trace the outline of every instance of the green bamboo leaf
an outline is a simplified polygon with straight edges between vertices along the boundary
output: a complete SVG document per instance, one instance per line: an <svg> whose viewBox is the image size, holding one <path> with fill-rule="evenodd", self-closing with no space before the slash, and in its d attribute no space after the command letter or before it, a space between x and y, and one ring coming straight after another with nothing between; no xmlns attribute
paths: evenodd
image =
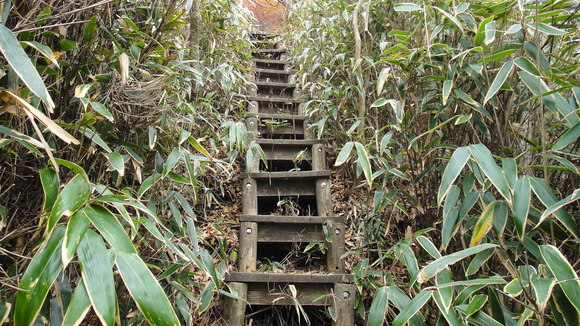
<svg viewBox="0 0 580 326"><path fill-rule="evenodd" d="M39 312L52 285L62 270L61 248L65 232L64 227L56 227L45 245L39 250L32 260L21 279L19 286L23 291L19 291L16 297L13 320L15 325L29 326L33 324Z"/></svg>
<svg viewBox="0 0 580 326"><path fill-rule="evenodd" d="M82 274L88 295L96 314L103 325L114 325L117 310L116 303L116 294L112 267L107 249L103 240L96 232L89 229L86 232L77 249Z"/></svg>
<svg viewBox="0 0 580 326"><path fill-rule="evenodd" d="M577 313L580 313L580 281L578 280L578 276L568 261L557 248L551 245L542 245L540 247L541 255L546 262L550 270L559 283L559 284L563 291L577 311Z"/></svg>
<svg viewBox="0 0 580 326"><path fill-rule="evenodd" d="M105 105L99 102L93 101L90 102L92 108L97 112L109 120L109 121L114 122L114 118L112 114Z"/></svg>
<svg viewBox="0 0 580 326"><path fill-rule="evenodd" d="M580 199L580 189L575 189L572 194L571 194L565 198L549 206L544 212L540 218L541 221L551 214L552 214L560 209L565 206L579 199Z"/></svg>
<svg viewBox="0 0 580 326"><path fill-rule="evenodd" d="M91 18L86 24L83 29L83 40L85 43L89 43L94 37L94 32L96 28L96 18L97 17L93 16Z"/></svg>
<svg viewBox="0 0 580 326"><path fill-rule="evenodd" d="M124 176L125 167L124 166L124 160L122 155L116 152L111 152L109 153L103 153L103 155L107 158L112 169L116 170L121 177Z"/></svg>
<svg viewBox="0 0 580 326"><path fill-rule="evenodd" d="M462 32L464 31L462 26L459 20L455 17L444 10L438 7L434 6L433 8L437 9L439 11L446 17L454 23Z"/></svg>
<svg viewBox="0 0 580 326"><path fill-rule="evenodd" d="M519 51L520 50L514 49L510 49L508 50L500 51L492 54L483 58L480 62L483 63L498 61Z"/></svg>
<svg viewBox="0 0 580 326"><path fill-rule="evenodd" d="M213 283L208 283L202 291L200 295L200 304L198 307L198 313L202 313L208 309L214 297L214 291L216 287L217 286Z"/></svg>
<svg viewBox="0 0 580 326"><path fill-rule="evenodd" d="M539 23L537 27L535 24L530 23L529 22L528 27L539 30L541 32L548 35L555 35L557 36L567 34L567 32L548 24L543 23Z"/></svg>
<svg viewBox="0 0 580 326"><path fill-rule="evenodd" d="M541 74L539 70L531 61L524 57L519 57L513 60L516 66L530 74L537 76L541 76Z"/></svg>
<svg viewBox="0 0 580 326"><path fill-rule="evenodd" d="M44 194L43 211L46 212L50 212L52 209L58 195L59 181L58 175L54 169L50 168L42 168L39 172L41 182L43 189Z"/></svg>
<svg viewBox="0 0 580 326"><path fill-rule="evenodd" d="M488 205L478 219L473 232L470 243L469 247L473 247L479 244L491 229L493 225L493 218L495 209L497 205L501 203L501 201L494 201Z"/></svg>
<svg viewBox="0 0 580 326"><path fill-rule="evenodd" d="M76 174L83 176L85 180L88 180L88 176L84 170L83 168L76 164L66 160L55 158L55 162L59 165L65 167L69 169Z"/></svg>
<svg viewBox="0 0 580 326"><path fill-rule="evenodd" d="M517 297L518 296L523 292L523 288L522 288L520 279L518 278L514 278L514 279L505 285L503 290L508 294L513 297Z"/></svg>
<svg viewBox="0 0 580 326"><path fill-rule="evenodd" d="M408 297L402 290L397 287L393 286L387 286L387 297L390 302L400 311L401 311L408 306L411 300ZM423 316L420 313L413 316L410 321L409 324L413 326L425 325L425 321Z"/></svg>
<svg viewBox="0 0 580 326"><path fill-rule="evenodd" d="M379 326L383 325L388 304L388 287L380 287L376 292L371 305L368 316L367 325L372 326Z"/></svg>
<svg viewBox="0 0 580 326"><path fill-rule="evenodd" d="M445 169L440 186L439 186L437 198L439 206L442 202L447 195L453 184L457 178L467 162L470 156L470 151L468 147L461 147L456 149L456 150L451 157Z"/></svg>
<svg viewBox="0 0 580 326"><path fill-rule="evenodd" d="M535 194L546 207L550 207L553 205L557 206L557 200L552 190L548 184L542 179L533 177L535 178L530 178L530 183ZM580 237L580 231L578 230L578 226L575 221L569 213L562 207L561 207L552 213L561 224L572 234L576 237ZM538 226L544 221L540 219L537 224Z"/></svg>
<svg viewBox="0 0 580 326"><path fill-rule="evenodd" d="M163 167L163 176L165 176L172 170L182 157L182 153L179 147L175 147L172 151L168 157Z"/></svg>
<svg viewBox="0 0 580 326"><path fill-rule="evenodd" d="M482 285L483 286L501 284L506 284L505 280L500 276L492 276L494 277L476 279L464 281L456 281L443 284L439 284L436 286L425 288L427 290L441 289L441 288L461 286L478 286Z"/></svg>
<svg viewBox="0 0 580 326"><path fill-rule="evenodd" d="M423 283L427 281L431 278L450 265L454 264L463 259L467 257L478 253L484 250L496 247L498 245L490 244L481 244L470 248L455 252L451 254L442 257L430 263L423 268L419 273L418 279L419 283Z"/></svg>
<svg viewBox="0 0 580 326"><path fill-rule="evenodd" d="M477 144L473 145L470 145L469 148L476 162L483 172L489 179L497 189L510 204L512 202L511 195L507 181L505 176L499 167L496 163L489 149L482 144Z"/></svg>
<svg viewBox="0 0 580 326"><path fill-rule="evenodd" d="M491 21L485 25L485 34L484 43L485 45L489 45L491 43L495 40L496 25L496 21L494 20L492 21Z"/></svg>
<svg viewBox="0 0 580 326"><path fill-rule="evenodd" d="M1 302L0 300L0 325L4 325L7 321L10 315L11 308L11 304L7 302Z"/></svg>
<svg viewBox="0 0 580 326"><path fill-rule="evenodd" d="M423 11L423 8L420 6L416 4L412 3L398 3L400 4L395 4L394 9L395 11L400 12Z"/></svg>
<svg viewBox="0 0 580 326"><path fill-rule="evenodd" d="M203 147L199 141L191 136L187 138L189 143L200 153L204 156L210 160L213 160L213 158L207 150Z"/></svg>
<svg viewBox="0 0 580 326"><path fill-rule="evenodd" d="M77 248L90 224L90 222L85 213L85 208L81 208L76 212L72 215L67 225L64 239L64 243L62 247L62 253L63 265L67 266L73 258Z"/></svg>
<svg viewBox="0 0 580 326"><path fill-rule="evenodd" d="M455 311L455 309L452 309L446 310L442 302L440 297L436 296L433 296L435 302L441 314L445 319L449 325L454 326L464 326L464 324L458 316Z"/></svg>
<svg viewBox="0 0 580 326"><path fill-rule="evenodd" d="M517 180L517 164L514 158L502 158L502 168L510 189L514 189L516 178Z"/></svg>
<svg viewBox="0 0 580 326"><path fill-rule="evenodd" d="M0 50L11 67L30 90L44 102L47 108L47 111L52 113L55 105L43 81L27 55L16 38L8 28L3 25L0 25Z"/></svg>
<svg viewBox="0 0 580 326"><path fill-rule="evenodd" d="M421 291L418 295L413 298L409 303L397 316L393 321L391 325L394 326L400 326L404 325L425 305L432 295L432 291Z"/></svg>
<svg viewBox="0 0 580 326"><path fill-rule="evenodd" d="M355 142L355 146L357 150L358 159L357 160L361 165L364 174L368 185L371 186L372 182L372 170L368 155L366 150L362 144L358 142Z"/></svg>
<svg viewBox="0 0 580 326"><path fill-rule="evenodd" d="M381 107L385 105L389 102L387 99L381 98L377 100L371 105L371 108L376 107Z"/></svg>
<svg viewBox="0 0 580 326"><path fill-rule="evenodd" d="M88 294L85 287L84 281L85 280L81 279L76 288L73 295L65 314L64 319L62 325L79 326L90 309L91 303Z"/></svg>
<svg viewBox="0 0 580 326"><path fill-rule="evenodd" d="M180 325L179 321L165 293L153 275L138 255L130 253L117 252L116 257L116 264L120 274L130 294L145 317L151 325Z"/></svg>
<svg viewBox="0 0 580 326"><path fill-rule="evenodd" d="M514 222L516 229L517 234L519 239L522 240L524 239L526 225L530 206L531 196L531 189L530 182L528 177L524 177L516 180L514 188L514 202L512 207L514 218Z"/></svg>
<svg viewBox="0 0 580 326"><path fill-rule="evenodd" d="M148 133L149 147L152 151L153 150L156 144L157 139L158 135L157 130L154 126L150 125L148 128Z"/></svg>
<svg viewBox="0 0 580 326"><path fill-rule="evenodd" d="M552 292L552 290L555 285L555 279L551 278L542 278L535 274L531 276L530 282L535 295L536 300L536 304L537 304L540 311L544 311Z"/></svg>
<svg viewBox="0 0 580 326"><path fill-rule="evenodd" d="M92 188L83 175L76 175L64 188L60 193L57 198L47 222L46 231L47 236L51 232L62 216L70 216L80 208L90 197Z"/></svg>
<svg viewBox="0 0 580 326"><path fill-rule="evenodd" d="M442 95L442 99L443 105L447 104L448 99L450 94L453 87L453 80L445 80L443 86Z"/></svg>
<svg viewBox="0 0 580 326"><path fill-rule="evenodd" d="M575 142L580 136L580 122L575 124L572 128L565 132L560 138L554 145L551 150L557 151L562 149L568 145Z"/></svg>
<svg viewBox="0 0 580 326"><path fill-rule="evenodd" d="M466 316L470 316L474 314L480 310L484 305L487 301L487 295L475 295L472 299L467 308L466 315Z"/></svg>
<svg viewBox="0 0 580 326"><path fill-rule="evenodd" d="M82 211L84 213L95 227L115 251L130 253L136 253L136 250L131 240L124 229L119 220L116 216L103 206L91 204Z"/></svg>
<svg viewBox="0 0 580 326"><path fill-rule="evenodd" d="M500 89L505 82L512 71L514 65L512 60L511 60L504 63L496 76L487 92L484 100L484 104L488 102Z"/></svg>
<svg viewBox="0 0 580 326"><path fill-rule="evenodd" d="M207 274L210 276L215 285L215 286L219 288L220 284L220 278L217 273L211 254L206 250L202 250L200 254L203 263Z"/></svg>
<svg viewBox="0 0 580 326"><path fill-rule="evenodd" d="M24 41L20 43L22 43L27 45L35 49L47 59L53 63L56 67L60 67L58 61L51 48L38 42L34 41Z"/></svg>
<svg viewBox="0 0 580 326"><path fill-rule="evenodd" d="M82 127L78 129L80 130L79 131L96 144L100 147L107 152L112 152L111 148L107 145L107 144L95 131L88 128L84 128Z"/></svg>
<svg viewBox="0 0 580 326"><path fill-rule="evenodd" d="M518 32L522 29L522 25L520 23L516 23L516 24L511 25L504 33L508 35L511 34L517 33Z"/></svg>
<svg viewBox="0 0 580 326"><path fill-rule="evenodd" d="M478 28L474 41L474 45L476 46L482 46L485 39L485 29L487 25L488 24L493 21L494 17L493 15L492 15L482 21L478 27Z"/></svg>
<svg viewBox="0 0 580 326"><path fill-rule="evenodd" d="M488 259L493 255L494 251L493 249L489 249L481 252L475 255L475 257L473 258L465 272L465 275L468 276L475 274Z"/></svg>
<svg viewBox="0 0 580 326"><path fill-rule="evenodd" d="M525 71L520 71L518 74L521 80L526 86L535 96L542 97L543 102L552 112L561 114L567 122L567 126L571 127L580 122L580 119L578 115L569 103L558 93L554 93L547 95L543 95L552 91L550 89L542 78L533 75Z"/></svg>
<svg viewBox="0 0 580 326"><path fill-rule="evenodd" d="M442 256L433 243L430 239L422 235L417 237L418 242L424 250L430 254L433 258L441 258Z"/></svg>
<svg viewBox="0 0 580 326"><path fill-rule="evenodd" d="M441 288L434 292L434 297L439 297L441 303L446 311L449 311L451 307L455 290L453 287L447 287L445 288ZM452 281L451 271L448 267L439 273L435 277L435 284L446 284Z"/></svg>

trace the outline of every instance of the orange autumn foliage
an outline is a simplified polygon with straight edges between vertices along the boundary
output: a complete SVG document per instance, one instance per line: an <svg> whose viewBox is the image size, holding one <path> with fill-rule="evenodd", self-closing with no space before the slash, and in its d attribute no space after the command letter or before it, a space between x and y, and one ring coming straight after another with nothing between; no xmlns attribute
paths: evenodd
<svg viewBox="0 0 580 326"><path fill-rule="evenodd" d="M254 14L255 20L255 25L260 31L269 33L274 32L284 23L284 14L285 6L277 0L240 0L242 6L249 9Z"/></svg>

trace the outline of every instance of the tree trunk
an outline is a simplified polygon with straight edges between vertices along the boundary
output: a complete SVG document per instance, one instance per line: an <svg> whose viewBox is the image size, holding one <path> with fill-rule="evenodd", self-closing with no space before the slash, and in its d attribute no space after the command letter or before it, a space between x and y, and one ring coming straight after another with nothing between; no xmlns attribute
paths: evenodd
<svg viewBox="0 0 580 326"><path fill-rule="evenodd" d="M189 38L190 53L191 59L199 59L200 55L200 46L199 42L200 38L200 27L201 21L199 0L192 0L192 4L190 9L189 16L190 29Z"/></svg>

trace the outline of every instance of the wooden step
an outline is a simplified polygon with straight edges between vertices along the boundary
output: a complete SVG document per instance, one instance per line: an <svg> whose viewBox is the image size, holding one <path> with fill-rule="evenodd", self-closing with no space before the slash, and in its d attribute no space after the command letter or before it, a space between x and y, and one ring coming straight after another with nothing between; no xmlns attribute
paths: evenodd
<svg viewBox="0 0 580 326"><path fill-rule="evenodd" d="M272 49L252 49L252 52L256 54L280 54L285 53L288 51L285 49L276 48Z"/></svg>
<svg viewBox="0 0 580 326"><path fill-rule="evenodd" d="M274 145L285 146L283 145L292 146L310 146L316 144L321 144L324 142L321 140L305 140L299 139L301 140L291 139L257 139L255 140L258 144L263 145Z"/></svg>
<svg viewBox="0 0 580 326"><path fill-rule="evenodd" d="M261 113L248 113L247 112L246 117L254 117L258 119L284 120L293 121L302 121L308 118L308 116L304 115L283 114Z"/></svg>
<svg viewBox="0 0 580 326"><path fill-rule="evenodd" d="M323 224L329 221L339 223L343 223L344 218L339 216L299 216L277 215L240 215L240 222L255 222L259 223L288 224Z"/></svg>
<svg viewBox="0 0 580 326"><path fill-rule="evenodd" d="M278 36L277 34L269 33L255 32L257 33L250 33L250 37L255 40L259 40L270 39L274 38Z"/></svg>
<svg viewBox="0 0 580 326"><path fill-rule="evenodd" d="M284 65L289 64L289 61L285 60L273 59L254 58L251 60L256 63L273 64Z"/></svg>
<svg viewBox="0 0 580 326"><path fill-rule="evenodd" d="M297 86L298 85L294 83L276 82L256 81L255 80L254 84L259 87L263 87L282 88L296 88Z"/></svg>
<svg viewBox="0 0 580 326"><path fill-rule="evenodd" d="M304 99L294 98L277 97L263 96L246 96L247 100L252 101L262 102L277 103L289 103L287 104L302 103L306 101Z"/></svg>
<svg viewBox="0 0 580 326"><path fill-rule="evenodd" d="M328 284L337 283L354 283L354 275L350 274L325 274L321 273L317 274L301 274L279 273L261 273L257 272L253 273L239 272L230 272L225 275L225 280L229 282L258 283L317 283L319 284L324 283Z"/></svg>
<svg viewBox="0 0 580 326"><path fill-rule="evenodd" d="M250 175L246 173L243 174L243 178L251 178L259 180L260 179L274 180L305 179L321 178L330 176L330 170L321 170L319 171L301 171L279 172L255 172Z"/></svg>
<svg viewBox="0 0 580 326"><path fill-rule="evenodd" d="M294 73L291 71L282 70L272 69L252 68L251 71L259 74L278 75L290 75Z"/></svg>
<svg viewBox="0 0 580 326"><path fill-rule="evenodd" d="M301 243L324 242L326 237L321 224L299 224L291 223L287 224L273 223L260 223L258 227L257 242L260 243Z"/></svg>

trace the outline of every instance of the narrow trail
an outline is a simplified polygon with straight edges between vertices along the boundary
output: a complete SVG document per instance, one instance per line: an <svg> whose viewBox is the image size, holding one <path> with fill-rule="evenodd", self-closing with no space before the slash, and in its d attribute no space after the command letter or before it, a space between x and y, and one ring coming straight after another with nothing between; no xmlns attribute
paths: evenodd
<svg viewBox="0 0 580 326"><path fill-rule="evenodd" d="M354 302L356 291L353 274L345 274L344 251L344 218L333 216L330 181L330 172L327 167L324 142L316 138L310 127L309 118L303 112L303 98L297 88L296 77L291 70L285 49L280 48L271 34L253 34L254 51L253 85L248 89L249 108L245 119L251 148L255 144L259 144L268 160L263 163L257 152L248 173L243 176L242 193L243 214L240 219L238 270L229 272L226 277L229 286L237 291L240 299L227 298L223 314L228 326L247 325L247 307L278 305L294 307L312 306L324 311L329 305L334 312L332 326L354 326ZM293 271L267 272L258 269L259 261L269 253L283 257L292 245L317 243L324 248L325 266L314 271L306 266L297 266ZM288 209L280 209L280 203L292 203Z"/></svg>

